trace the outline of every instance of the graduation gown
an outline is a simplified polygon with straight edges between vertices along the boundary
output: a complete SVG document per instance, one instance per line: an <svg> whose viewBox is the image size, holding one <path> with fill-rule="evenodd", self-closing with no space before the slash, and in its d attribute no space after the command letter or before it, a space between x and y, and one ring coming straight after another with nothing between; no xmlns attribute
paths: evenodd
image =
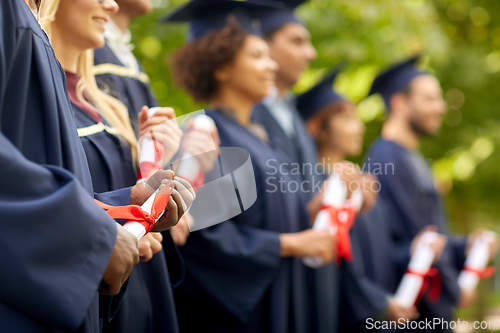
<svg viewBox="0 0 500 333"><path fill-rule="evenodd" d="M268 133L272 133L278 146L287 154L292 163L297 163L300 165L301 177L304 182L304 187L305 191L301 192L305 195L306 200L310 200L314 196L315 190L314 185L325 179L324 175L316 173L314 167L318 162L318 158L316 144L306 131L304 123L297 110L290 104L290 111L293 116L293 122L295 130L295 137L289 138L279 123L264 104L257 104L252 112L252 121L262 124ZM310 164L313 168L308 168ZM303 168L307 172L302 172Z"/></svg>
<svg viewBox="0 0 500 333"><path fill-rule="evenodd" d="M274 170L266 163L271 160L281 161L282 153L271 145L267 145L230 117L218 111L212 111L207 113L215 122L218 129L222 147L241 147L249 152L256 180L257 199L251 207L233 218L211 227L193 232L181 250L186 263L186 279L176 294L181 332L207 331L214 332L317 332L313 314L315 306L312 276L314 272L303 265L299 258L281 258L279 234L298 232L308 228L308 219L301 196L293 193L280 191L278 180L287 182L295 180L292 175L279 173L273 177L268 176ZM226 176L233 168L223 162L222 170ZM233 158L224 156L223 151L220 158L230 164ZM213 172L220 172L216 166Z"/></svg>
<svg viewBox="0 0 500 333"><path fill-rule="evenodd" d="M164 251L159 251L149 262L141 262L133 269L129 278L126 292L122 297L118 308L116 302L108 296L101 296L101 306L111 313L102 313L100 317L112 319L103 323L103 332L145 332L177 332L178 328L173 299L173 293ZM74 104L75 118L81 141L86 152L95 190L103 192L110 191L135 184L136 176L129 147L115 134L113 129L106 124L99 124L84 111ZM169 233L164 233L163 249L168 253L171 260L180 260L175 246ZM102 305L109 304L108 308ZM181 275L175 272L177 276Z"/></svg>
<svg viewBox="0 0 500 333"><path fill-rule="evenodd" d="M134 129L137 131L137 116L143 106L154 107L159 105L151 90L148 76L142 71L142 67L139 62L140 73L134 73L122 64L107 44L102 48L94 50L94 70L100 75L96 75L96 80L100 89L117 98L125 104L129 111Z"/></svg>
<svg viewBox="0 0 500 333"><path fill-rule="evenodd" d="M404 255L395 255L395 250L393 244L386 206L383 199L379 198L373 210L358 217L350 233L354 260L351 262L343 261L342 274L341 319L341 332L367 332L375 330L367 328L367 318L377 321L386 319L385 314L388 298L394 294L399 284L399 272L406 267L408 260L408 252ZM391 330L378 330L382 332Z"/></svg>
<svg viewBox="0 0 500 333"><path fill-rule="evenodd" d="M378 177L381 184L380 197L386 201L392 236L396 247L396 252L403 255L408 252L411 242L420 230L429 225L436 225L440 233L449 235L444 211L440 196L435 190L429 167L421 156L407 150L394 142L379 138L369 151L369 164L372 172ZM458 300L460 292L457 282L458 274L465 259L465 253L466 239L457 237L449 237L449 241L444 249L440 260L436 265L442 277L441 296L439 301L435 303L430 302L424 297L417 308L421 314L421 319L438 317L447 320L452 320L452 310ZM400 277L405 273L401 270ZM377 167L382 168L377 171Z"/></svg>
<svg viewBox="0 0 500 333"><path fill-rule="evenodd" d="M306 201L311 200L318 189L320 184L327 178L326 174L318 172L319 171L316 167L318 160L316 144L306 131L304 122L291 102L290 111L293 116L293 120L295 131L295 137L289 138L279 123L264 104L257 104L252 113L252 121L262 124L268 133L272 133L274 141L279 148L286 153L289 163L293 163L300 166L300 176L304 186L305 191L299 191L304 197ZM315 274L317 280L315 284L318 304L318 326L319 332L332 333L338 330L339 315L340 283L340 272L341 268L332 263L317 270Z"/></svg>
<svg viewBox="0 0 500 333"><path fill-rule="evenodd" d="M2 229L0 237L0 262L2 269L0 288L0 325L2 332L54 332L59 331L98 332L98 313L97 290L112 251L116 237L116 223L92 201L92 185L84 151L78 138L66 89L65 76L46 35L42 30L23 0L2 0L0 4L0 222ZM115 194L116 201L106 201L111 204L121 204Z"/></svg>

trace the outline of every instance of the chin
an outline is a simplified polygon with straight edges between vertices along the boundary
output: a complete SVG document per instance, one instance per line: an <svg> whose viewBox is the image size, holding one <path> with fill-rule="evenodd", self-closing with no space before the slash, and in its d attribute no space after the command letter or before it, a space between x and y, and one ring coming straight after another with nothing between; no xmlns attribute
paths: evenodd
<svg viewBox="0 0 500 333"><path fill-rule="evenodd" d="M103 35L102 34L99 38L95 38L93 41L92 46L90 48L94 49L98 49L103 47L105 44L105 40Z"/></svg>
<svg viewBox="0 0 500 333"><path fill-rule="evenodd" d="M261 101L265 98L269 96L270 94L270 90L266 90L261 92L252 94L253 96L253 100L257 101L255 102L257 103Z"/></svg>
<svg viewBox="0 0 500 333"><path fill-rule="evenodd" d="M348 155L354 157L360 155L362 151L362 148L360 147L355 147L357 148L353 148Z"/></svg>

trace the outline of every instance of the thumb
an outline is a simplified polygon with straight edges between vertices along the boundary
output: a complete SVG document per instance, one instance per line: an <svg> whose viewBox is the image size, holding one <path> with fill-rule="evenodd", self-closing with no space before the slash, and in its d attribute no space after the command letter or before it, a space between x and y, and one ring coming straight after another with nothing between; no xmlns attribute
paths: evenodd
<svg viewBox="0 0 500 333"><path fill-rule="evenodd" d="M139 123L142 123L146 121L148 117L148 113L149 107L145 106L144 105L141 109L141 110L138 115L138 119Z"/></svg>
<svg viewBox="0 0 500 333"><path fill-rule="evenodd" d="M424 232L428 232L426 231L433 232L437 232L438 230L436 225L429 225L424 228L423 228L421 232L423 233Z"/></svg>

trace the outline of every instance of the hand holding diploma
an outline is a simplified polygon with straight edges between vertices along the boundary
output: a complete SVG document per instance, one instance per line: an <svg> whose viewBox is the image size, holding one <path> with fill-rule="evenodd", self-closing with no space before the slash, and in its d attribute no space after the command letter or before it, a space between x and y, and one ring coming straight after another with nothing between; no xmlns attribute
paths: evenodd
<svg viewBox="0 0 500 333"><path fill-rule="evenodd" d="M184 161L191 163L190 160L197 161L197 168L199 168L201 172L205 173L212 170L219 154L219 150L220 140L216 126L212 119L204 114L200 114L189 120L181 144L181 151L183 152L181 164L177 170L178 175L183 176L184 168L190 169L189 166L182 166ZM195 160L189 158L194 156Z"/></svg>
<svg viewBox="0 0 500 333"><path fill-rule="evenodd" d="M480 279L489 277L494 273L495 269L494 267L487 267L487 263L491 260L496 253L498 248L498 237L494 232L485 230L478 230L470 235L468 238L468 246L466 251L467 255L464 267L458 277L458 283L461 289L461 294L459 302L459 308L467 308L472 305L475 300L476 296L475 290Z"/></svg>
<svg viewBox="0 0 500 333"><path fill-rule="evenodd" d="M415 306L405 306L398 302L394 297L390 297L387 304L386 313L386 319L389 321L395 321L397 322L401 319L407 320L412 320L417 319L420 315Z"/></svg>
<svg viewBox="0 0 500 333"><path fill-rule="evenodd" d="M335 251L335 237L327 230L320 230L308 229L301 232L293 233L286 233L280 234L280 241L281 245L280 254L281 257L291 257L302 258L311 257L316 258L325 264L330 262L334 259Z"/></svg>
<svg viewBox="0 0 500 333"><path fill-rule="evenodd" d="M102 208L107 209L108 215L115 219L127 219L128 221L124 224L124 228L134 235L139 240L150 231L164 231L177 224L182 215L189 209L196 196L192 187L187 181L178 177L174 177L173 171L169 170L158 171L145 181L137 184L131 188L131 192L130 205L117 207L107 205L97 200L95 200Z"/></svg>
<svg viewBox="0 0 500 333"><path fill-rule="evenodd" d="M162 159L164 163L169 162L179 149L181 140L183 133L179 127L176 118L175 112L173 108L165 107L161 107L149 108L145 105L138 115L139 129L139 136L141 143L141 153L140 162L148 160L143 154L144 150L151 146L152 141L155 140L161 143L162 153ZM145 152L145 155L149 154L151 156L155 152ZM146 178L150 175L146 174L142 175Z"/></svg>
<svg viewBox="0 0 500 333"><path fill-rule="evenodd" d="M152 259L153 255L161 251L162 249L162 245L163 237L161 233L154 232L150 232L143 237L138 241L138 248L140 257L140 261L146 262Z"/></svg>
<svg viewBox="0 0 500 333"><path fill-rule="evenodd" d="M402 305L408 307L415 305L428 287L430 289L430 298L439 297L441 285L439 274L436 269L431 268L432 264L438 261L447 240L445 236L440 235L436 232L437 228L432 226L424 229L417 235L412 243L411 257L407 271L404 275L399 285L394 298ZM431 279L430 283L428 279Z"/></svg>
<svg viewBox="0 0 500 333"><path fill-rule="evenodd" d="M118 294L123 284L128 278L132 270L133 266L139 262L139 251L137 245L137 238L132 234L124 229L120 224L116 223L117 231L117 235L113 250L105 271L98 291L103 294L114 295Z"/></svg>
<svg viewBox="0 0 500 333"><path fill-rule="evenodd" d="M154 225L151 231L158 232L167 230L178 223L180 219L188 209L196 197L196 195L190 183L179 177L175 177L173 171L169 170L161 170L154 174L144 182L133 186L131 192L131 205L140 205L145 204L147 200L154 195L156 191L161 191L166 189L164 186L172 179L171 187L173 188L164 212Z"/></svg>
<svg viewBox="0 0 500 333"><path fill-rule="evenodd" d="M341 258L348 260L352 260L349 230L353 226L356 215L363 203L363 196L360 190L353 192L350 199L346 201L347 191L345 183L341 179L336 173L329 177L322 203L322 208L317 215L313 226L313 230L328 230L331 234L336 236L337 244L337 248L336 255L338 264ZM320 267L326 263L319 257L307 257L303 259L305 265L314 268Z"/></svg>

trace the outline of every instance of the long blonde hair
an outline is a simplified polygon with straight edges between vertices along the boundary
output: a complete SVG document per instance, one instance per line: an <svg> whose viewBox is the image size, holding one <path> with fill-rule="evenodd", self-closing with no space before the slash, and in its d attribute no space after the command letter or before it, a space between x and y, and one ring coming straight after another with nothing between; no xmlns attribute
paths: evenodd
<svg viewBox="0 0 500 333"><path fill-rule="evenodd" d="M95 106L87 102L83 95L84 91L94 104L100 114L112 127L116 128L117 132L130 147L135 167L138 160L137 139L130 120L128 111L125 105L117 99L99 90L93 73L94 59L94 49L88 49L81 54L79 58L77 70L81 77L76 88L77 97L83 103L93 107ZM41 23L50 38L52 37L52 24L55 20L60 0L43 0L40 10Z"/></svg>

